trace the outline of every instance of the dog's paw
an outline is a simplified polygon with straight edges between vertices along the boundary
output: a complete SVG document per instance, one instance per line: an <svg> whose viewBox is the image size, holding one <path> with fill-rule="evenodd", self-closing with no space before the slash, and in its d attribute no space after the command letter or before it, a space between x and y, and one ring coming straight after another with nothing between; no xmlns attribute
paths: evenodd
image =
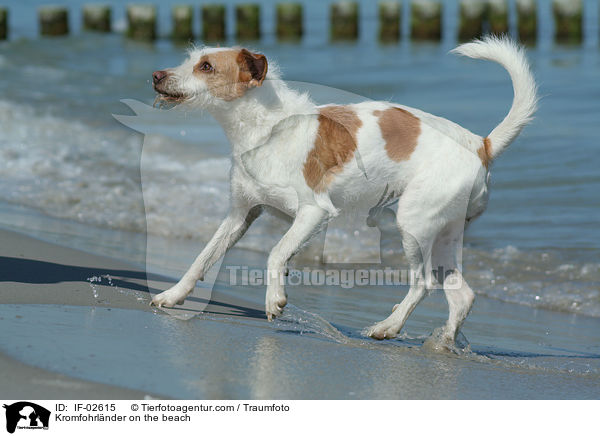
<svg viewBox="0 0 600 436"><path fill-rule="evenodd" d="M287 298L285 294L274 294L270 296L268 292L266 298L265 310L267 317L268 321L271 321L275 318L282 315L284 307L287 303Z"/></svg>
<svg viewBox="0 0 600 436"><path fill-rule="evenodd" d="M185 298L188 294L188 292L182 292L175 287L173 287L153 297L152 301L150 303L151 306L155 306L160 308L163 307L169 308L174 306L178 303L180 305L184 303Z"/></svg>
<svg viewBox="0 0 600 436"><path fill-rule="evenodd" d="M384 320L370 327L366 331L366 335L372 338L377 340L392 339L396 337L400 330L397 325L387 320Z"/></svg>

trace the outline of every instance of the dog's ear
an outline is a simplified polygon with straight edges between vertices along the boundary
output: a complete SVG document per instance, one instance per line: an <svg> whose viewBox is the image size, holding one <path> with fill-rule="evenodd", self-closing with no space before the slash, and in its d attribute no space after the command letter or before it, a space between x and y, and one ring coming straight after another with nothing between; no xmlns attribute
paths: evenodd
<svg viewBox="0 0 600 436"><path fill-rule="evenodd" d="M249 87L261 86L267 74L268 66L267 60L265 56L261 54L251 52L244 48L241 49L237 59L240 66L240 80L246 82Z"/></svg>

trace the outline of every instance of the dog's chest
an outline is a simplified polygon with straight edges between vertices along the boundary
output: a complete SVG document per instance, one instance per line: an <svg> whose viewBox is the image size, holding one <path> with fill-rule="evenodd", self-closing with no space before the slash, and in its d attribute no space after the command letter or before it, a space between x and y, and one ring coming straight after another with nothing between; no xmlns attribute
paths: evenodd
<svg viewBox="0 0 600 436"><path fill-rule="evenodd" d="M231 182L233 190L252 204L261 204L270 206L279 210L290 216L295 216L299 203L297 190L286 180L271 173L264 174L259 166L252 166L238 161L234 163Z"/></svg>

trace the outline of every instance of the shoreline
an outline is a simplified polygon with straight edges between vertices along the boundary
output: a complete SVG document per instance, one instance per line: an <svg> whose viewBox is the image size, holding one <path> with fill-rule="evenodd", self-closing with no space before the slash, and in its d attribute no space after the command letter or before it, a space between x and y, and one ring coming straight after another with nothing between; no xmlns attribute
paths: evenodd
<svg viewBox="0 0 600 436"><path fill-rule="evenodd" d="M53 244L19 233L0 229L0 261L3 279L0 283L0 304L55 304L64 305L67 299L70 305L92 306L99 303L94 297L89 282L74 280L69 282L59 281L59 275L64 272L65 264L49 262L47 260L54 259L80 269L79 276L83 277L86 272L85 265L96 265L108 270L123 267L123 263L108 258ZM147 392L101 383L97 383L29 365L8 355L4 351L0 351L0 372L11 375L0 382L0 390L5 398L18 399L23 398L46 399L100 399L107 398L130 399L140 399L156 396ZM99 296L106 296L110 307L125 307L137 310L151 311L147 304L140 304L110 287L111 286L97 285ZM33 277L30 283L6 280L11 278L17 280L24 278L21 274L27 268L35 268L25 272ZM144 281L141 276L131 281L137 288L143 286Z"/></svg>
<svg viewBox="0 0 600 436"><path fill-rule="evenodd" d="M142 298L148 295L146 280L146 272L142 269L118 260L40 240L21 233L0 229L0 239L4 242L0 247L0 262L4 270L0 273L1 304L63 304L89 306L105 303L110 307L115 307L151 311L150 306L130 297ZM101 283L91 283L90 278L110 274L124 277L123 285L126 292L119 292L119 287Z"/></svg>
<svg viewBox="0 0 600 436"><path fill-rule="evenodd" d="M372 341L359 335L366 320L336 316L335 308L313 307L320 289L291 290L291 302L284 316L273 323L265 322L262 301L264 290L216 288L203 315L184 321L177 319L178 308L169 315L148 306L150 296L145 272L117 260L45 242L20 233L0 229L0 266L4 262L0 284L0 322L9 333L0 352L0 370L12 376L0 384L0 391L13 398L97 399L155 398L286 399L329 398L600 398L598 334L599 320L526 307L479 297L464 329L474 351L464 357L430 352L421 346L425 337L448 316L445 299L438 293L425 300L406 325L413 336L382 342ZM384 293L367 312L371 317L388 307ZM163 289L173 279L155 275L149 282L154 289ZM110 273L112 281L91 282L86 279ZM361 381L355 378L365 365L372 366ZM350 292L331 297L341 306ZM327 362L331 359L345 362L343 371ZM434 386L426 380L437 380Z"/></svg>
<svg viewBox="0 0 600 436"><path fill-rule="evenodd" d="M130 399L154 399L165 398L145 392L102 383L97 383L86 380L64 375L53 371L48 371L38 367L28 365L5 354L0 351L0 373L11 375L5 378L0 385L3 400L24 400L28 399L45 400L67 399L72 400L92 400L115 399L123 400Z"/></svg>
<svg viewBox="0 0 600 436"><path fill-rule="evenodd" d="M88 252L27 235L21 232L0 228L0 238L3 242L0 246L0 307L29 305L33 306L42 305L61 307L79 306L84 308L113 309L122 309L156 315L158 310L148 305L152 296L149 286L160 286L153 293L166 288L165 283L174 283L175 279L157 274L147 273L144 269L121 260ZM123 399L168 398L167 396L111 384L99 383L30 365L0 350L0 372L12 375L0 382L0 391L5 398L70 399ZM230 296L216 296L205 309L215 317L226 316L259 317L258 307ZM179 310L185 314L184 319L198 313L181 308L165 309L177 319ZM0 316L0 325L7 318ZM112 280L106 280L106 275L110 275ZM15 318L23 318L18 313ZM98 282L93 278L101 278Z"/></svg>

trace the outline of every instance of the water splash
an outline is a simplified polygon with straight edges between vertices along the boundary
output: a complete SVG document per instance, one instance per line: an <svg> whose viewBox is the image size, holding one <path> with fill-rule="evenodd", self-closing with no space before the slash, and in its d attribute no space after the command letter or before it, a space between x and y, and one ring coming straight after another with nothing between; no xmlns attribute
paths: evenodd
<svg viewBox="0 0 600 436"><path fill-rule="evenodd" d="M422 349L426 351L430 351L454 354L460 356L470 356L474 354L468 341L462 332L459 332L455 341L453 342L448 340L448 339L444 334L444 327L437 327L429 337L427 337L423 343Z"/></svg>
<svg viewBox="0 0 600 436"><path fill-rule="evenodd" d="M99 297L98 291L96 283L100 284L102 280L103 279L99 276L93 276L86 279L89 283L91 287L94 300L97 302L100 302Z"/></svg>
<svg viewBox="0 0 600 436"><path fill-rule="evenodd" d="M111 274L103 274L105 275L94 276L87 278L86 281L88 281L91 287L94 299L98 303L106 303L106 300L99 298L98 287L100 285L108 286L119 293L124 295L131 296L135 296L137 301L145 302L147 300L142 296L140 296L138 292L121 288L114 283ZM103 284L103 280L106 280L106 284Z"/></svg>
<svg viewBox="0 0 600 436"><path fill-rule="evenodd" d="M321 316L316 314L299 308L293 305L288 304L282 317L276 319L273 324L276 328L282 331L295 332L301 335L306 334L313 334L324 337L339 343L347 343L351 340Z"/></svg>

